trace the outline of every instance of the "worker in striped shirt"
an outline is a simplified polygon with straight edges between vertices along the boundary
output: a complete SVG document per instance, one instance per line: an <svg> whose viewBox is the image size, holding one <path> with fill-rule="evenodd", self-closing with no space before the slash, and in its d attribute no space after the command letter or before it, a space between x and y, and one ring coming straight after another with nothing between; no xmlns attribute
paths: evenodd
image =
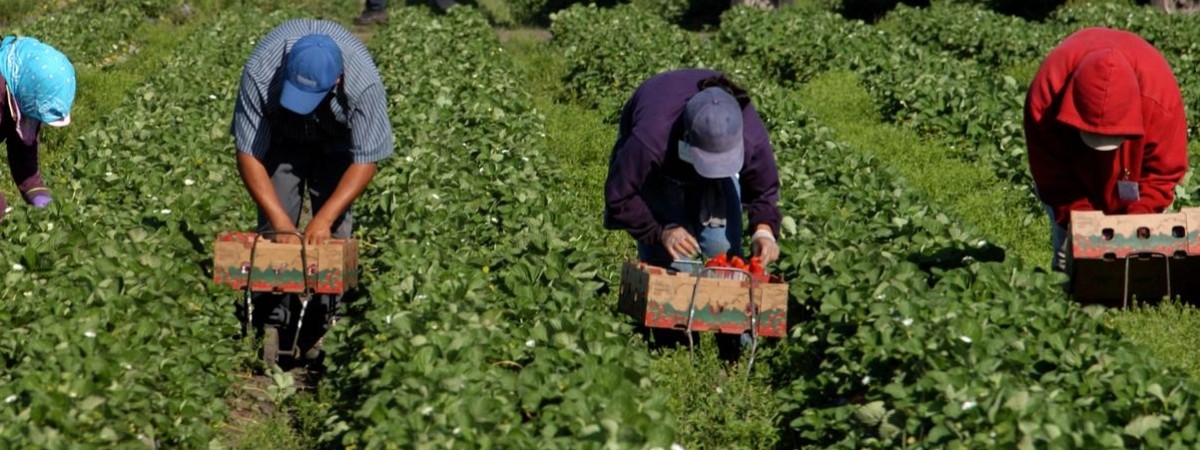
<svg viewBox="0 0 1200 450"><path fill-rule="evenodd" d="M258 206L258 232L296 232L299 228L302 200L306 191L311 201L312 218L303 229L303 238L309 246L320 244L331 238L348 238L352 230L351 203L360 196L376 173L376 163L393 153L393 137L386 105L386 95L377 69L364 44L337 23L318 20L290 20L273 29L258 43L244 66L232 124L237 151L237 168L246 187ZM263 296L271 313L265 325L282 326L290 323L288 303L280 296ZM334 313L337 298L328 298L321 301L327 313ZM278 233L277 242L298 242L298 236Z"/></svg>

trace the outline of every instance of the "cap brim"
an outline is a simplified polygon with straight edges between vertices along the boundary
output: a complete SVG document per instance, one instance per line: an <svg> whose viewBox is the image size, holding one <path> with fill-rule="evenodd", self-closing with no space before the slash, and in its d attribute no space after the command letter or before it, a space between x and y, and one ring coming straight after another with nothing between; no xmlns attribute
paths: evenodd
<svg viewBox="0 0 1200 450"><path fill-rule="evenodd" d="M281 106L297 114L306 115L312 112L320 103L325 98L329 91L319 92L308 92L285 80L283 84L280 101Z"/></svg>
<svg viewBox="0 0 1200 450"><path fill-rule="evenodd" d="M729 178L740 172L744 162L744 145L741 139L738 139L733 148L719 153L706 151L693 146L691 154L693 161L693 166L698 174L705 178L714 179Z"/></svg>
<svg viewBox="0 0 1200 450"><path fill-rule="evenodd" d="M1121 146L1125 139L1119 136L1111 136L1092 133L1080 130L1080 136L1086 146L1098 151L1111 151L1115 150Z"/></svg>

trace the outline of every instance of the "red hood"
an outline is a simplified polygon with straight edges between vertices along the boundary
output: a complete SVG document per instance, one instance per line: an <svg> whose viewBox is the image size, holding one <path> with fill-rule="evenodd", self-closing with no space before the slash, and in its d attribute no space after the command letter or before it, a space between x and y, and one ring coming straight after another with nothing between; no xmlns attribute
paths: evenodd
<svg viewBox="0 0 1200 450"><path fill-rule="evenodd" d="M1083 57L1071 74L1063 91L1063 100L1056 120L1066 125L1091 133L1138 138L1144 135L1140 88L1136 74L1128 60L1120 51L1110 48L1093 51Z"/></svg>

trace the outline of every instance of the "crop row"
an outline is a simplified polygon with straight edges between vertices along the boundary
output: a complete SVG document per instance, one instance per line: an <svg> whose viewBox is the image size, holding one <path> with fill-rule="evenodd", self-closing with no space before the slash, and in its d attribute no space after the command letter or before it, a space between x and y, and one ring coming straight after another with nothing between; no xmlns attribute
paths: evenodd
<svg viewBox="0 0 1200 450"><path fill-rule="evenodd" d="M389 24L373 41L372 48L389 93L398 147L355 208L365 238L374 245L367 258L366 302L355 307L347 326L333 329L329 374L322 394L331 402L332 431L325 437L341 445L368 448L482 447L525 448L586 448L609 446L669 445L673 436L661 397L647 387L648 355L630 342L631 328L613 317L599 296L612 269L600 267L619 258L602 249L589 212L577 210L574 194L560 191L561 174L544 152L545 125L517 71L481 14L464 8L438 18L417 8L394 11Z"/></svg>
<svg viewBox="0 0 1200 450"><path fill-rule="evenodd" d="M286 16L232 9L184 40L180 48L108 115L78 124L89 128L44 169L57 198L47 211L13 210L0 229L0 259L6 270L0 296L6 299L0 326L0 398L0 448L60 448L67 444L99 447L138 442L169 447L203 447L221 439L212 427L226 416L225 398L234 374L237 346L230 338L237 330L231 307L236 295L211 285L211 241L218 231L252 225L253 211L237 180L228 128L240 67L257 37ZM112 17L95 16L94 26L110 30ZM69 53L85 44L68 41L62 48ZM103 57L101 53L84 51L82 59ZM56 24L57 15L41 19ZM68 12L72 20L88 20Z"/></svg>
<svg viewBox="0 0 1200 450"><path fill-rule="evenodd" d="M1158 47L1171 63L1183 91L1191 123L1200 119L1200 79L1195 76L1196 47L1186 36L1200 26L1200 22L1189 16L1169 16L1148 7L1085 4L1063 6L1044 23L1032 22L969 6L941 3L927 8L898 7L877 25L869 25L826 11L798 8L775 15L743 8L726 13L717 40L736 58L757 61L766 75L782 83L802 83L827 70L851 70L858 74L875 99L882 117L925 134L945 138L961 149L965 161L985 161L994 168L998 179L1025 193L1033 206L1032 182L1025 167L1025 147L1021 121L1025 89L1042 57L1071 31L1090 26L1108 26L1136 32Z"/></svg>
<svg viewBox="0 0 1200 450"><path fill-rule="evenodd" d="M746 78L758 86L752 93L772 133L782 177L781 207L794 225L785 235L779 271L792 282L791 292L808 316L768 362L784 405L781 411L784 442L799 446L877 449L909 444L918 448L979 447L1189 448L1197 443L1200 423L1192 412L1200 401L1196 386L1124 340L1095 317L1064 299L1057 279L1014 260L998 262L997 249L972 231L963 228L873 159L830 139L819 123L807 115L788 86L764 84L748 72ZM638 59L590 58L588 53L575 53L567 65L602 73L652 74L623 61L649 59L673 49L653 37L621 48ZM591 23L619 23L624 29L654 26L627 22L653 19L630 14ZM588 30L598 48L619 29L598 26ZM577 8L558 15L586 24L589 14L611 14ZM555 35L576 46L588 37ZM790 39L804 34L780 33Z"/></svg>

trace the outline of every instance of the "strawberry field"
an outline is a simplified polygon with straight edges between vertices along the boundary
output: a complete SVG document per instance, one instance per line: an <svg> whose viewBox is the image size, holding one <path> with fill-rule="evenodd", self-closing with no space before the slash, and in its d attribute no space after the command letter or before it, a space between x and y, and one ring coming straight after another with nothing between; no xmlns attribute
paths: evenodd
<svg viewBox="0 0 1200 450"><path fill-rule="evenodd" d="M1191 344L1200 329L1194 308L1171 304L1117 312L1079 308L1061 294L1062 276L1048 273L1048 225L1031 190L1020 120L1024 91L1043 54L1074 29L1099 24L1136 31L1163 51L1177 73L1193 124L1200 122L1200 51L1193 43L1200 20L1122 4L1079 2L1058 8L1041 22L1005 15L976 2L940 2L921 8L900 5L872 24L845 18L834 1L804 2L777 12L736 7L701 33L683 19L688 2L635 2L593 7L566 1L483 1L436 16L425 7L394 5L388 25L355 31L367 42L386 86L397 147L354 208L362 262L361 293L345 305L347 318L329 333L321 382L298 390L296 374L263 372L252 344L236 339L235 292L211 283L212 242L218 232L252 228L255 209L236 172L229 126L240 68L259 37L289 17L327 17L348 24L356 7L319 2L143 1L82 0L31 8L4 26L56 45L76 63L81 86L73 125L45 133L41 167L56 197L47 210L18 205L0 223L0 448L671 448L1194 448L1200 445L1200 356ZM695 357L685 350L650 352L628 318L615 313L621 263L635 254L631 238L601 228L601 190L620 106L641 80L662 70L691 66L721 69L748 88L769 129L781 172L782 259L766 269L789 280L792 325L788 338L764 344L751 373L718 362L707 336ZM1195 183L1184 181L1176 207L1200 201ZM546 30L501 28L513 24L549 24ZM6 174L0 188L19 203Z"/></svg>

